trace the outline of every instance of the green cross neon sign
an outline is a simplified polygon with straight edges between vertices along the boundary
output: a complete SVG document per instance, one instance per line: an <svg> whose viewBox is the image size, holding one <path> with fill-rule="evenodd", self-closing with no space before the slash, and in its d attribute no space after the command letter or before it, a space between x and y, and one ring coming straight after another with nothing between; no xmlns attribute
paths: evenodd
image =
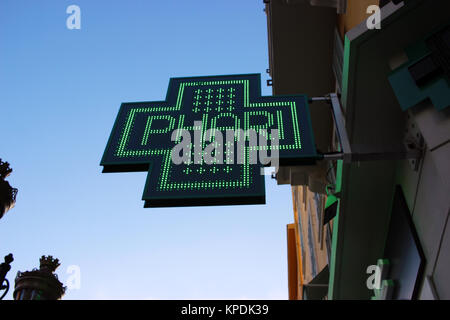
<svg viewBox="0 0 450 320"><path fill-rule="evenodd" d="M125 172L148 171L147 179L142 198L145 202L145 207L153 207L246 204L265 204L264 175L260 174L263 164L250 162L250 155L254 150L278 151L280 165L311 164L318 158L311 128L307 99L306 95L286 96L261 96L260 74L181 78L171 78L165 101L122 103L102 159L103 172ZM271 134L267 133L268 145L253 145L246 143L242 148L242 161L227 161L237 154L237 149L227 141L223 143L223 154L227 160L223 163L210 163L190 161L176 164L172 161L172 148L181 141L181 129L194 135L199 132L200 141L190 143L188 151L189 157L199 150L204 150L207 145L206 134L208 129L223 132L224 137L227 130L242 131L254 130L259 133L273 129L278 129L279 144L271 144ZM176 138L172 141L172 132L177 129Z"/></svg>

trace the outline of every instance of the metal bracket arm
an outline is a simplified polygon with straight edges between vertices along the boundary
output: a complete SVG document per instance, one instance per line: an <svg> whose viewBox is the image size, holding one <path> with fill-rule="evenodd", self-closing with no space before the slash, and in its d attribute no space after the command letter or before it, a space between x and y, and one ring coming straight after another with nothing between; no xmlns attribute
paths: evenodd
<svg viewBox="0 0 450 320"><path fill-rule="evenodd" d="M409 159L420 159L423 155L423 150L416 148L408 148L402 151L394 152L380 152L376 151L372 152L352 152L350 143L345 125L345 117L342 111L339 98L336 93L331 93L324 97L316 97L308 99L312 103L316 101L325 101L330 104L333 118L335 124L341 150L338 152L326 153L321 155L324 160L342 160L346 163L361 161L394 160Z"/></svg>

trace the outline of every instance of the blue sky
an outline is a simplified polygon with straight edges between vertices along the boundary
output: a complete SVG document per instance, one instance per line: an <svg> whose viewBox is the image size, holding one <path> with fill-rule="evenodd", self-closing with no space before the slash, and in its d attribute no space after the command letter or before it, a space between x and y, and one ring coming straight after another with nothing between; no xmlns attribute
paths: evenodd
<svg viewBox="0 0 450 320"><path fill-rule="evenodd" d="M70 0L1 0L0 8L0 157L10 163L14 171L8 180L19 189L16 207L6 214L0 222L0 257L12 252L15 258L7 278L12 282L18 270L26 271L38 266L40 255L50 254L59 258L62 263L57 272L64 284L68 277L66 270L69 265L79 265L81 272L81 289L66 291L65 299L287 299L286 225L293 220L290 186L277 186L273 180L266 178L266 205L144 209L141 197L147 173L102 174L99 164L121 102L163 100L170 77L225 74L261 73L263 94L270 95L272 91L265 85L268 60L266 17L262 0L195 0L137 1ZM81 30L67 30L66 25L66 8L73 3L81 7Z"/></svg>

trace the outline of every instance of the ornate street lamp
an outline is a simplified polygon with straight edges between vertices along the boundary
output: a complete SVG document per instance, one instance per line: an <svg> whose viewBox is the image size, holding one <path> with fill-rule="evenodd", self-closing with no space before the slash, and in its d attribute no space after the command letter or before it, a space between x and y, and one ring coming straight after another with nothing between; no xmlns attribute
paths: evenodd
<svg viewBox="0 0 450 320"><path fill-rule="evenodd" d="M16 201L16 197L18 190L10 186L9 182L4 180L11 174L12 170L9 166L9 162L3 162L0 158L0 220L5 213L9 210L14 207Z"/></svg>
<svg viewBox="0 0 450 320"><path fill-rule="evenodd" d="M11 174L12 170L9 166L9 162L3 162L0 157L0 220L5 213L9 210L14 207L16 200L16 196L18 191L16 188L12 188L9 183L5 179ZM14 260L12 253L4 257L4 262L0 264L0 300L4 298L8 292L10 287L9 281L6 279L6 275L11 268L10 264Z"/></svg>

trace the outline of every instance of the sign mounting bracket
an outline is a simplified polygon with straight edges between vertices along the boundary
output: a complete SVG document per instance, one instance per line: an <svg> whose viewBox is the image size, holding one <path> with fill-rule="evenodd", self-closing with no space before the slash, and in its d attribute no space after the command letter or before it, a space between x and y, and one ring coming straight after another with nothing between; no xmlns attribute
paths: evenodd
<svg viewBox="0 0 450 320"><path fill-rule="evenodd" d="M417 164L423 156L423 149L417 145L407 144L404 150L396 151L375 151L353 152L351 146L347 133L345 125L345 117L342 111L339 96L335 93L331 93L322 97L314 97L309 99L310 104L319 101L326 101L331 107L333 119L335 124L341 150L338 152L325 153L321 155L324 160L342 160L346 163L365 161L392 160L401 160L403 159L414 160Z"/></svg>

